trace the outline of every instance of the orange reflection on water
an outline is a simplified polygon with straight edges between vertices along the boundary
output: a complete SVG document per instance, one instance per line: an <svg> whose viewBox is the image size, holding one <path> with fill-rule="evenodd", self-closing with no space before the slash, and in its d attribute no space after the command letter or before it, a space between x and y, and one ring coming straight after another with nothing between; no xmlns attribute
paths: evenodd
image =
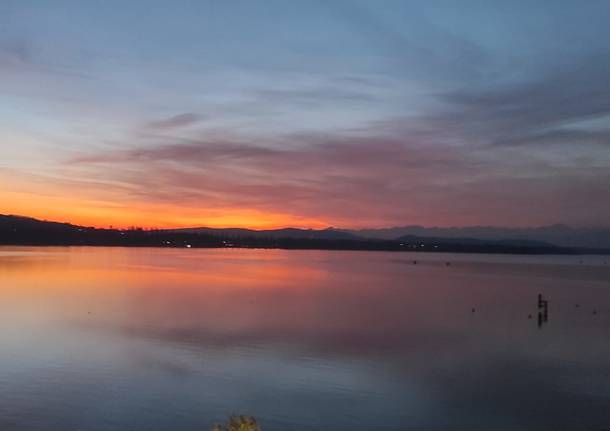
<svg viewBox="0 0 610 431"><path fill-rule="evenodd" d="M266 319L270 312L277 318L285 310L276 308L268 302L278 295L270 292L287 289L292 291L307 290L322 283L327 276L325 269L308 264L298 267L283 258L286 252L276 251L195 250L95 248L4 248L0 254L0 291L12 310L5 310L21 320L36 315L38 320L45 317L54 321L96 323L108 326L127 327L202 324L212 327L249 325L254 320Z"/></svg>
<svg viewBox="0 0 610 431"><path fill-rule="evenodd" d="M0 292L5 299L0 305L5 324L18 330L29 321L45 320L52 326L92 329L171 342L207 343L209 339L229 341L258 339L268 341L302 339L329 347L348 349L370 345L376 348L393 348L399 339L404 349L409 338L416 344L428 344L427 338L417 338L413 334L424 333L442 337L459 331L486 331L506 325L525 331L531 330L529 314L538 289L545 290L552 281L554 306L561 300L570 301L574 285L586 279L589 286L605 286L608 269L600 266L597 271L605 271L602 277L583 267L457 262L450 267L430 256L413 265L409 256L389 253L216 249L76 248L0 248ZM603 295L604 290L579 291L581 302L593 303L593 295ZM487 328L481 322L501 322ZM563 271L574 276L557 277Z"/></svg>

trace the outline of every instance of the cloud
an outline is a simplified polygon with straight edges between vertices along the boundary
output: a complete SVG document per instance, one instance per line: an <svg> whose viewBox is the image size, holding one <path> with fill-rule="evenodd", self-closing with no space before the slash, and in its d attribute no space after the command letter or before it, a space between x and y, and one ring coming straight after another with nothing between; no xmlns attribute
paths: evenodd
<svg viewBox="0 0 610 431"><path fill-rule="evenodd" d="M607 77L610 73L610 63L608 53L600 52L567 65L554 67L538 76L514 83L496 86L492 88L472 87L449 92L440 96L449 106L448 112L433 114L427 119L432 128L459 129L465 138L491 144L518 145L525 143L548 143L552 137L565 144L574 138L599 138L608 133L609 126L606 121L606 130L601 132L574 130L574 124L610 116L610 88L607 83Z"/></svg>
<svg viewBox="0 0 610 431"><path fill-rule="evenodd" d="M5 66L5 67L10 64L23 63L27 63L31 61L31 49L29 45L23 41L8 41L0 44L0 65Z"/></svg>
<svg viewBox="0 0 610 431"><path fill-rule="evenodd" d="M604 185L610 183L610 164L604 154L610 138L610 129L603 119L610 118L610 92L606 83L610 63L601 56L587 56L562 68L552 67L525 79L490 86L485 82L435 94L440 105L414 116L401 116L370 124L354 125L353 131L313 132L307 130L286 135L235 136L225 130L218 131L212 136L191 129L187 137L172 137L173 130L193 124L199 119L193 114L181 114L149 125L165 132L163 136L140 136L125 149L96 153L84 153L70 162L71 169L78 169L80 175L115 188L117 180L130 194L125 198L205 209L247 208L270 213L280 212L326 220L332 225L373 226L417 223L427 225L499 224L527 226L560 222L581 225L603 225L610 216L610 197ZM320 94L270 90L260 97L281 99L286 95L305 101L319 98ZM332 97L344 97L339 90Z"/></svg>
<svg viewBox="0 0 610 431"><path fill-rule="evenodd" d="M501 149L489 152L475 147L447 143L433 134L398 135L398 131L376 135L372 131L367 135L333 134L303 134L287 137L285 142L263 143L235 140L184 140L95 155L85 155L72 161L72 165L99 181L119 179L131 187L130 198L206 209L239 208L255 209L262 212L283 212L328 220L329 224L358 225L391 225L415 222L425 224L494 224L521 225L542 224L565 220L578 224L591 222L590 209L595 207L601 224L603 214L610 215L610 205L599 199L606 193L597 185L608 183L610 175L603 167L596 170L572 164L563 165L517 153L507 158Z"/></svg>
<svg viewBox="0 0 610 431"><path fill-rule="evenodd" d="M375 51L378 60L382 60L392 71L403 79L407 77L416 78L424 82L433 81L440 83L458 78L464 82L479 80L487 76L493 63L491 55L479 44L467 38L449 31L430 19L421 9L413 5L404 5L403 15L400 21L389 19L380 12L380 8L368 6L364 3L349 1L336 1L332 2L319 2L321 7L328 10L338 21L346 24L358 38Z"/></svg>
<svg viewBox="0 0 610 431"><path fill-rule="evenodd" d="M147 20L112 33L96 19L97 9L8 8L0 17L8 25L0 38L0 92L12 96L5 106L11 151L15 169L55 179L59 194L71 195L75 187L106 205L141 205L167 202L192 213L240 208L302 215L350 226L398 224L533 224L550 223L605 224L610 215L608 143L610 139L610 55L604 43L606 4L578 6L565 2L550 14L547 7L521 4L514 7L478 4L476 8L437 8L409 3L371 7L363 2L334 1L265 11L253 7L257 19L222 7L210 23L177 19L181 24L160 41L156 39L158 23L168 24L165 14L153 13ZM137 14L136 9L117 15L108 8L105 23ZM31 180L12 187L46 192L46 188ZM71 157L70 163L56 166L56 159ZM244 33L258 35L244 44Z"/></svg>
<svg viewBox="0 0 610 431"><path fill-rule="evenodd" d="M494 144L511 146L542 145L592 145L606 147L610 146L610 128L599 130L591 130L571 128L555 128L555 129L536 131L522 134L516 133L509 137L497 139Z"/></svg>
<svg viewBox="0 0 610 431"><path fill-rule="evenodd" d="M161 130L178 128L191 126L201 121L201 117L193 113L183 113L167 118L150 122L147 125L150 129Z"/></svg>

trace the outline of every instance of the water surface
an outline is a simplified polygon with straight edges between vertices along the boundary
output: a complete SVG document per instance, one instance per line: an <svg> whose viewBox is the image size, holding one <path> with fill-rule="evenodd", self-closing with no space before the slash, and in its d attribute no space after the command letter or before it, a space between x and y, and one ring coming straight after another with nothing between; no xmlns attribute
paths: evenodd
<svg viewBox="0 0 610 431"><path fill-rule="evenodd" d="M606 257L497 256L366 252L86 248L28 248L0 247L0 430L91 430L204 431L233 412L256 415L265 431L308 430L610 430L610 266ZM539 292L549 300L548 321L539 324L535 300Z"/></svg>

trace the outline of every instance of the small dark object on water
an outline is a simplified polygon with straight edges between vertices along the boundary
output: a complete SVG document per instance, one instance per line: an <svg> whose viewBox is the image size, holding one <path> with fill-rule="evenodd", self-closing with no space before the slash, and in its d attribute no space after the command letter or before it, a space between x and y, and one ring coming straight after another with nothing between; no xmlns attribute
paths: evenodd
<svg viewBox="0 0 610 431"><path fill-rule="evenodd" d="M593 315L596 315L597 314L597 310L593 310Z"/></svg>
<svg viewBox="0 0 610 431"><path fill-rule="evenodd" d="M529 314L528 317L528 319L532 319L532 314Z"/></svg>
<svg viewBox="0 0 610 431"><path fill-rule="evenodd" d="M474 306L471 310L472 313L475 313L475 309Z"/></svg>
<svg viewBox="0 0 610 431"><path fill-rule="evenodd" d="M578 308L579 308L579 304L575 304L575 307Z"/></svg>
<svg viewBox="0 0 610 431"><path fill-rule="evenodd" d="M413 260L413 264L416 265L417 264L417 260Z"/></svg>
<svg viewBox="0 0 610 431"><path fill-rule="evenodd" d="M450 266L452 264L450 262L446 262L446 266Z"/></svg>

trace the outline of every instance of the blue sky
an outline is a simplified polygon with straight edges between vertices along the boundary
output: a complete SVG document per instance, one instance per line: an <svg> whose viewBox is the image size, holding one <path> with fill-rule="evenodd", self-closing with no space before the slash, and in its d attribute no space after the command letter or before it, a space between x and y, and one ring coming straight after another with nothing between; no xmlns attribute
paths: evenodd
<svg viewBox="0 0 610 431"><path fill-rule="evenodd" d="M288 225L311 226L338 225L354 227L407 224L462 225L484 224L528 226L555 223L603 226L610 217L610 66L609 29L610 3L602 1L311 1L5 1L0 2L0 134L4 156L0 163L0 212L31 214L94 223L133 223L154 211L150 225L235 224L246 226Z"/></svg>

